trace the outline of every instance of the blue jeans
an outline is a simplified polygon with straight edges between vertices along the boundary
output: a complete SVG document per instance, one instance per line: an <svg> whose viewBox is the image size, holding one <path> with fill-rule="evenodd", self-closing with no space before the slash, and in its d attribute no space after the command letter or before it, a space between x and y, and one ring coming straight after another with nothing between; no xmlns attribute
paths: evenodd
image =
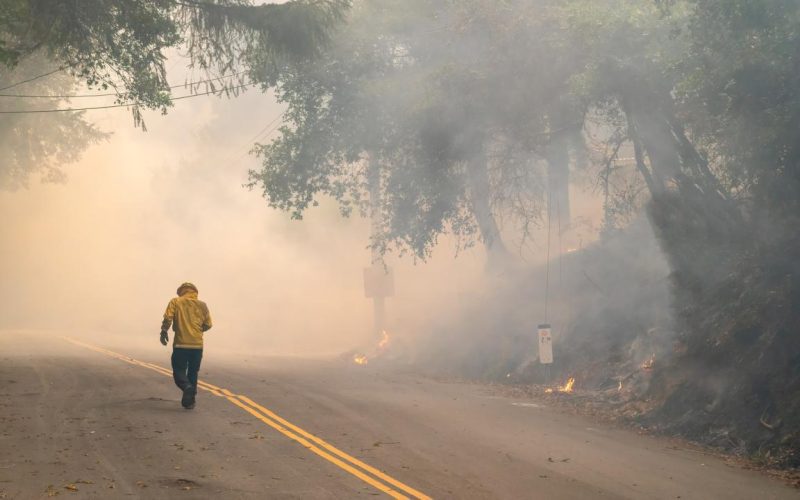
<svg viewBox="0 0 800 500"><path fill-rule="evenodd" d="M203 351L202 349L173 348L173 352L171 357L171 361L173 372L173 376L175 383L181 390L185 390L189 386L193 386L196 392L198 377Z"/></svg>

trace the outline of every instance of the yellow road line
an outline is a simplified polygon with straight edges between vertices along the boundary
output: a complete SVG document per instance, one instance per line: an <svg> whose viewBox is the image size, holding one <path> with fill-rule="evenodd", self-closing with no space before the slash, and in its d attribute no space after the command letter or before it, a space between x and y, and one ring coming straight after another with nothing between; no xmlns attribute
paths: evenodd
<svg viewBox="0 0 800 500"><path fill-rule="evenodd" d="M409 499L404 494L379 481L379 479L420 500L432 500L430 497L353 457L314 435L291 423L244 395L237 395L228 390L199 380L197 386L217 396L224 398L282 434L298 443L307 449L395 499ZM151 363L140 361L125 355L67 337L62 337L68 342L112 357L133 365L146 368L166 376L172 377L172 372L168 369ZM312 442L320 446L315 446Z"/></svg>
<svg viewBox="0 0 800 500"><path fill-rule="evenodd" d="M313 445L303 438L298 436L262 415L257 411L251 407L246 405L236 398L229 396L225 396L229 401L243 409L271 427L293 440L297 442L314 453L336 465L370 485L396 499L403 499L408 500L408 497L400 493L344 462Z"/></svg>
<svg viewBox="0 0 800 500"><path fill-rule="evenodd" d="M425 500L432 500L428 496L391 477L372 467L352 456L336 448L320 438L311 434L287 421L268 409L256 403L246 396L238 395L239 399L260 410L265 414L278 422L283 424L305 437L315 442L344 459L354 464L388 483L393 485L417 498Z"/></svg>

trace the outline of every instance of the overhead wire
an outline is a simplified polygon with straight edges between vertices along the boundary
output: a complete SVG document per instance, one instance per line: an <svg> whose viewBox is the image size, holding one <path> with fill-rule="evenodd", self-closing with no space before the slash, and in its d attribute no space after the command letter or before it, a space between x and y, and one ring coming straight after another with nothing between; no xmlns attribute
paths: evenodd
<svg viewBox="0 0 800 500"><path fill-rule="evenodd" d="M561 216L560 201L560 197L556 199L557 228L557 232L558 256L559 280L558 289L559 294L562 293L563 276L562 261L562 235Z"/></svg>
<svg viewBox="0 0 800 500"><path fill-rule="evenodd" d="M548 187L547 196L547 229L546 246L547 244L546 253L546 270L545 289L544 312L544 322L547 323L548 317L549 288L550 276L550 258L551 236L552 205L552 192L550 187Z"/></svg>
<svg viewBox="0 0 800 500"><path fill-rule="evenodd" d="M71 112L129 107L141 105L141 103L130 102L132 103L127 103L99 106L94 106L78 108L62 108L38 110L14 110L0 111L0 114L29 114L44 113ZM261 82L251 82L234 87L180 96L170 98L173 101L209 95L219 95L228 92L249 87L257 84Z"/></svg>
<svg viewBox="0 0 800 500"><path fill-rule="evenodd" d="M118 104L77 108L64 108L40 110L20 110L0 111L0 114L21 114L67 112L108 109L134 106L138 103L122 103ZM0 94L0 97L13 98L39 98L62 99L84 98L116 96L120 94L115 93L55 95L25 94ZM285 116L286 112L284 111L271 120L241 147L236 149L239 150L258 140L270 136L280 125L279 120ZM262 82L249 82L239 86L180 96L172 97L173 101L214 94L220 94L234 90L246 88ZM214 82L248 73L244 71L224 76L177 85L172 85L167 88L172 89ZM0 88L0 92L43 78L66 69L66 67L60 67L56 69L16 83ZM236 163L249 153L249 149L238 156L231 159Z"/></svg>
<svg viewBox="0 0 800 500"><path fill-rule="evenodd" d="M0 94L0 97L13 98L46 98L63 99L84 98L107 97L116 96L120 94L114 91L109 93L89 94L74 94L56 95L34 94ZM248 73L245 71L215 78L175 85L168 86L167 89L173 89L218 81ZM0 91L13 87L13 86L0 89ZM15 86L27 82L18 82ZM40 75L38 78L45 75Z"/></svg>
<svg viewBox="0 0 800 500"><path fill-rule="evenodd" d="M276 124L277 121L285 116L286 112L284 111L278 115L266 125L249 140L248 143L253 142L257 140L263 136L261 135L268 135L280 125L272 126ZM271 127L273 127L268 131L266 130Z"/></svg>
<svg viewBox="0 0 800 500"><path fill-rule="evenodd" d="M67 68L63 66L56 69L43 74L38 75L34 77L29 78L1 88L0 87L0 91L4 91L36 80L53 74L63 70Z"/></svg>
<svg viewBox="0 0 800 500"><path fill-rule="evenodd" d="M286 110L274 118L261 129L251 138L233 152L224 163L231 163L236 166L246 155L250 153L251 149L245 150L237 156L236 152L245 148L256 141L267 137L275 131L282 123L278 121L286 115Z"/></svg>

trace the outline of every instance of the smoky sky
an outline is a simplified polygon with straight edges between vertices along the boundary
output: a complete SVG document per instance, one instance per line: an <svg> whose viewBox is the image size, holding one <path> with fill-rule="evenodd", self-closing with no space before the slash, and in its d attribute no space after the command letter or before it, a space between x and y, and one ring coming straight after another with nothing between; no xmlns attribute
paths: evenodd
<svg viewBox="0 0 800 500"><path fill-rule="evenodd" d="M271 125L284 109L269 92L250 91L234 99L199 97L177 102L165 117L157 112L146 112L147 133L135 128L126 109L91 111L85 117L112 136L87 150L80 162L64 167L69 180L63 184L43 184L33 179L28 189L0 193L0 211L4 214L0 234L0 328L88 331L138 342L156 338L164 308L179 282L193 281L210 307L216 326L207 338L210 346L278 353L332 353L372 342L372 303L363 296L362 268L370 263L368 222L355 216L344 220L333 202L324 200L300 222L268 207L259 194L243 188L248 169L257 167L258 160L247 154L255 138L265 143L277 133ZM427 263L391 256L386 260L395 270L397 295L388 301L388 329L410 338L422 334L454 313L464 297L485 292L485 254L480 244L456 254L454 241L444 237ZM600 219L596 197L582 188L573 188L577 218ZM528 260L541 260L545 241L540 227L530 246L520 250ZM184 76L178 70L170 80L181 82Z"/></svg>
<svg viewBox="0 0 800 500"><path fill-rule="evenodd" d="M363 297L362 268L369 263L368 224L359 218L343 219L334 204L325 201L302 221L291 221L287 215L268 208L259 194L243 188L248 168L255 168L257 160L247 154L254 136L283 111L270 95L255 91L231 100L203 97L178 102L166 117L154 112L146 114L147 133L134 128L126 110L93 111L86 117L113 136L88 150L79 163L64 167L69 178L65 184L42 184L33 179L28 190L0 193L0 209L5 217L0 229L0 326L10 328L94 331L137 339L155 337L164 308L179 282L194 281L211 307L216 326L207 338L211 345L262 349L266 352L332 352L370 341L371 303ZM412 306L421 290L437 289L429 285L416 287L411 283L437 281L408 275L397 287ZM430 274L433 269L400 262L411 275ZM395 318L412 316L395 307L390 303ZM467 255L458 262L462 270L471 263ZM452 265L450 258L441 258L444 269ZM443 289L438 295L445 301L451 294ZM437 297L429 297L424 303L437 304Z"/></svg>

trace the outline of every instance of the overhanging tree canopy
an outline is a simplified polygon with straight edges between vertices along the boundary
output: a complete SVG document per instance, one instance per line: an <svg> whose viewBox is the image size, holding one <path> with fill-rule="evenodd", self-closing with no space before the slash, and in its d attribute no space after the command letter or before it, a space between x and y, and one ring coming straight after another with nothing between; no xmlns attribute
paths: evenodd
<svg viewBox="0 0 800 500"><path fill-rule="evenodd" d="M5 0L0 6L0 89L25 89L27 94L64 95L74 88L72 82L82 82L90 88L111 90L119 104L130 105L135 123L143 127L141 109L159 109L165 113L172 102L171 88L167 80L165 64L168 50L184 51L193 69L199 71L199 80L211 91L234 94L248 83L247 75L253 65L276 64L282 60L311 60L327 41L330 33L349 6L348 0L298 0L280 4L253 5L245 0L70 0L54 2L46 0ZM5 187L20 187L31 172L46 169L48 179L59 178L58 164L74 160L97 132L77 114L72 112L38 116L5 115L1 140L12 153L1 169ZM0 106L3 111L25 112L24 99L6 97ZM49 102L56 104L64 100L56 97Z"/></svg>

